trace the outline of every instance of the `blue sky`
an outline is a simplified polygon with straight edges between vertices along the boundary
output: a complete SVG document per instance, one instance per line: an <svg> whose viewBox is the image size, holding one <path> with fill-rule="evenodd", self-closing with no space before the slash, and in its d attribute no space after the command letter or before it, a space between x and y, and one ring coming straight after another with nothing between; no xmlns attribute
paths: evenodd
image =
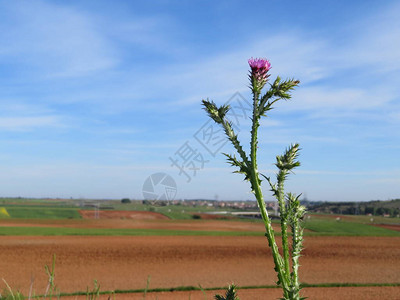
<svg viewBox="0 0 400 300"><path fill-rule="evenodd" d="M147 177L154 173L165 172L175 179L178 189L177 198L253 199L248 184L227 165L222 155L211 156L193 136L208 120L200 104L203 98L209 98L222 105L237 92L249 99L247 58L254 57L267 57L272 64L271 77L295 77L301 81L300 87L295 90L291 101L279 103L260 127L259 169L268 176L273 176L275 155L280 154L290 143L299 142L302 148L300 159L302 165L290 179L287 186L293 192L305 194L308 199L338 201L400 198L400 18L400 3L396 1L233 1L0 1L0 196L99 198L143 198L142 187ZM190 180L171 164L171 159L177 159L184 144L196 152L196 173L186 165ZM248 141L249 121L240 122L240 139ZM227 144L220 152L234 152ZM266 200L272 199L265 185ZM207 161L202 166L199 157Z"/></svg>

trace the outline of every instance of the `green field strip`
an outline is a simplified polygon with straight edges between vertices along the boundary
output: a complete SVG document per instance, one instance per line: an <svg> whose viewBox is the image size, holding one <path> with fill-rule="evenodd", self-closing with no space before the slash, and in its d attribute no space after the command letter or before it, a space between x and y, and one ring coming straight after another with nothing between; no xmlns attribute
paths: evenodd
<svg viewBox="0 0 400 300"><path fill-rule="evenodd" d="M229 287L226 286L222 287L215 287L203 288L199 286L177 286L179 287L163 288L141 289L133 289L123 290L117 289L113 291L100 291L99 294L102 295L110 295L142 293L172 292L197 291L212 291L225 290ZM400 287L400 283L330 283L310 284L305 283L301 284L302 288L318 288L353 287ZM275 285L258 285L256 286L247 286L237 287L238 291L242 290L255 289L277 289L282 287ZM79 292L65 293L61 293L56 296L62 297L81 296L90 295L94 295L97 293L92 293L85 291L77 291ZM41 298L44 296L35 296L34 298Z"/></svg>
<svg viewBox="0 0 400 300"><path fill-rule="evenodd" d="M115 229L81 228L56 227L0 227L0 236L262 236L263 232L245 231L205 231L183 230L153 229Z"/></svg>
<svg viewBox="0 0 400 300"><path fill-rule="evenodd" d="M82 217L79 213L77 208L50 207L26 206L4 206L7 210L10 217L18 219L79 219Z"/></svg>
<svg viewBox="0 0 400 300"><path fill-rule="evenodd" d="M382 236L400 236L400 232L393 230L361 223L350 222L321 219L316 219L304 222L304 227L307 231L305 233L306 236L312 236L316 235L321 236Z"/></svg>
<svg viewBox="0 0 400 300"><path fill-rule="evenodd" d="M0 226L0 236L262 236L265 234L260 231L213 231L191 230L150 229L120 228L85 228L63 227L44 227ZM375 236L400 237L400 232L392 230L365 225L371 228L371 231L362 230L358 231L356 227L349 230L345 230L335 227L324 229L319 228L320 231L305 232L305 236ZM277 232L276 236L280 236L280 232ZM350 223L346 226L354 225Z"/></svg>

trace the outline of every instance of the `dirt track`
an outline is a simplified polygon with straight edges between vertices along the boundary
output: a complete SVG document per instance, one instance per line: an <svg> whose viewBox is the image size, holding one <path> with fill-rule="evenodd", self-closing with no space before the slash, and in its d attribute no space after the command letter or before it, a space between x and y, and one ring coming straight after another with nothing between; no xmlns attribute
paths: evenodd
<svg viewBox="0 0 400 300"><path fill-rule="evenodd" d="M273 285L276 279L273 271L272 260L263 237L165 237L64 237L0 237L0 277L5 278L10 285L26 292L31 284L31 274L35 277L34 286L37 293L44 292L46 279L43 265L50 264L53 253L57 255L56 272L56 282L59 289L64 292L82 291L91 286L93 279L97 279L103 290L145 288L147 276L151 276L150 288L163 287L192 286L215 287L234 282L240 286L259 285ZM355 283L384 283L399 282L400 238L354 237L307 237L302 259L301 278L303 282L314 283L350 282ZM316 299L393 299L383 295L375 298L342 297L337 294L340 290L347 295L351 288L335 289L336 298L317 298L311 295L318 289L307 289L303 295ZM398 294L399 288L371 288L378 293L394 291ZM257 296L243 295L242 299L262 299ZM157 299L179 299L166 296ZM246 293L255 293L258 291L246 291ZM116 299L137 299L120 297ZM189 299L186 294L182 299ZM271 293L278 292L272 289Z"/></svg>
<svg viewBox="0 0 400 300"><path fill-rule="evenodd" d="M400 231L400 225L394 224L387 224L383 225L374 225L376 226L387 229L393 230Z"/></svg>

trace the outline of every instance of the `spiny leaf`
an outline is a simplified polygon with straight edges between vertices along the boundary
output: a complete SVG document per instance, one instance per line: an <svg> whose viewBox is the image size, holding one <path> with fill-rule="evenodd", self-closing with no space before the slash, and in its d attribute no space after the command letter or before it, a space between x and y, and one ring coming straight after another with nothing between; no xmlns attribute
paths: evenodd
<svg viewBox="0 0 400 300"><path fill-rule="evenodd" d="M290 99L292 95L288 92L292 90L301 82L298 80L288 79L281 83L281 79L279 75L264 96L262 96L258 110L261 116L262 114L264 117L266 112L272 109L272 105L277 101L283 99ZM271 98L276 98L271 101L270 101Z"/></svg>
<svg viewBox="0 0 400 300"><path fill-rule="evenodd" d="M281 170L284 170L289 171L296 167L300 166L300 162L296 160L299 154L299 143L298 145L297 143L292 145L287 149L283 155L279 155L276 157L276 161L277 161L275 165Z"/></svg>
<svg viewBox="0 0 400 300"><path fill-rule="evenodd" d="M225 116L229 110L230 109L229 105L222 105L219 109L213 101L205 100L203 98L202 103L203 103L204 109L213 120L217 123L221 124L224 120Z"/></svg>
<svg viewBox="0 0 400 300"><path fill-rule="evenodd" d="M229 163L233 166L235 166L239 168L239 170L233 172L243 174L245 175L245 180L250 180L250 171L247 165L242 161L238 161L238 160L234 155L232 156L228 154L224 153L223 153L227 158L228 163Z"/></svg>
<svg viewBox="0 0 400 300"><path fill-rule="evenodd" d="M218 114L221 119L224 119L226 115L230 108L230 106L228 105L223 105L219 107L218 110Z"/></svg>
<svg viewBox="0 0 400 300"><path fill-rule="evenodd" d="M272 183L270 179L270 177L266 177L265 175L260 173L260 175L264 177L266 179L270 186L270 191L274 192L273 193L273 196L278 196L278 192L277 185Z"/></svg>
<svg viewBox="0 0 400 300"><path fill-rule="evenodd" d="M220 295L215 295L215 299L218 300L240 300L237 296L236 286L233 284L229 286L225 294L225 297Z"/></svg>

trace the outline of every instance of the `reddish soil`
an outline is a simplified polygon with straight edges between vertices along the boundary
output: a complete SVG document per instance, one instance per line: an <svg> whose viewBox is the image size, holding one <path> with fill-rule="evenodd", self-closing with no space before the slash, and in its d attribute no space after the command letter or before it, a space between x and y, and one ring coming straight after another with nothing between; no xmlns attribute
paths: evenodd
<svg viewBox="0 0 400 300"><path fill-rule="evenodd" d="M108 211L106 210L98 211L100 219L125 219L148 220L154 220L154 219L158 220L169 219L169 218L162 214L154 212L146 211L118 211L112 210ZM82 217L86 219L94 219L95 215L95 210L80 210L79 212Z"/></svg>
<svg viewBox="0 0 400 300"><path fill-rule="evenodd" d="M198 213L194 213L191 215L195 216L199 216L199 218L209 220L215 220L217 219L221 220L230 219L234 219L234 217L222 214L214 214Z"/></svg>
<svg viewBox="0 0 400 300"><path fill-rule="evenodd" d="M56 284L62 292L84 291L96 279L101 285L102 290L120 289L124 290L145 288L147 276L151 275L150 288L188 286L219 287L234 281L238 286L273 285L276 280L271 255L264 237L230 237L226 236L214 237L201 236L95 237L64 236L56 237L18 237L6 236L0 238L0 277L5 279L11 286L26 293L31 285L31 276L35 278L33 285L37 295L45 290L46 280L44 265L51 263L52 255L56 253ZM306 237L300 277L303 282L312 283L391 283L399 282L400 274L400 238L386 237ZM396 299L399 294L399 287L373 287L369 288L309 288L304 290L304 295L314 299ZM280 297L280 290L240 290L241 299L267 299ZM200 292L187 292L185 293L168 293L148 295L147 299L188 299L204 299ZM143 294L134 295L117 295L116 299L141 299ZM222 223L233 223L230 221L211 221ZM216 292L206 292L209 298ZM0 283L0 291L5 285Z"/></svg>
<svg viewBox="0 0 400 300"><path fill-rule="evenodd" d="M373 225L375 226L384 228L397 231L400 231L400 225L392 224L381 224L377 225Z"/></svg>

